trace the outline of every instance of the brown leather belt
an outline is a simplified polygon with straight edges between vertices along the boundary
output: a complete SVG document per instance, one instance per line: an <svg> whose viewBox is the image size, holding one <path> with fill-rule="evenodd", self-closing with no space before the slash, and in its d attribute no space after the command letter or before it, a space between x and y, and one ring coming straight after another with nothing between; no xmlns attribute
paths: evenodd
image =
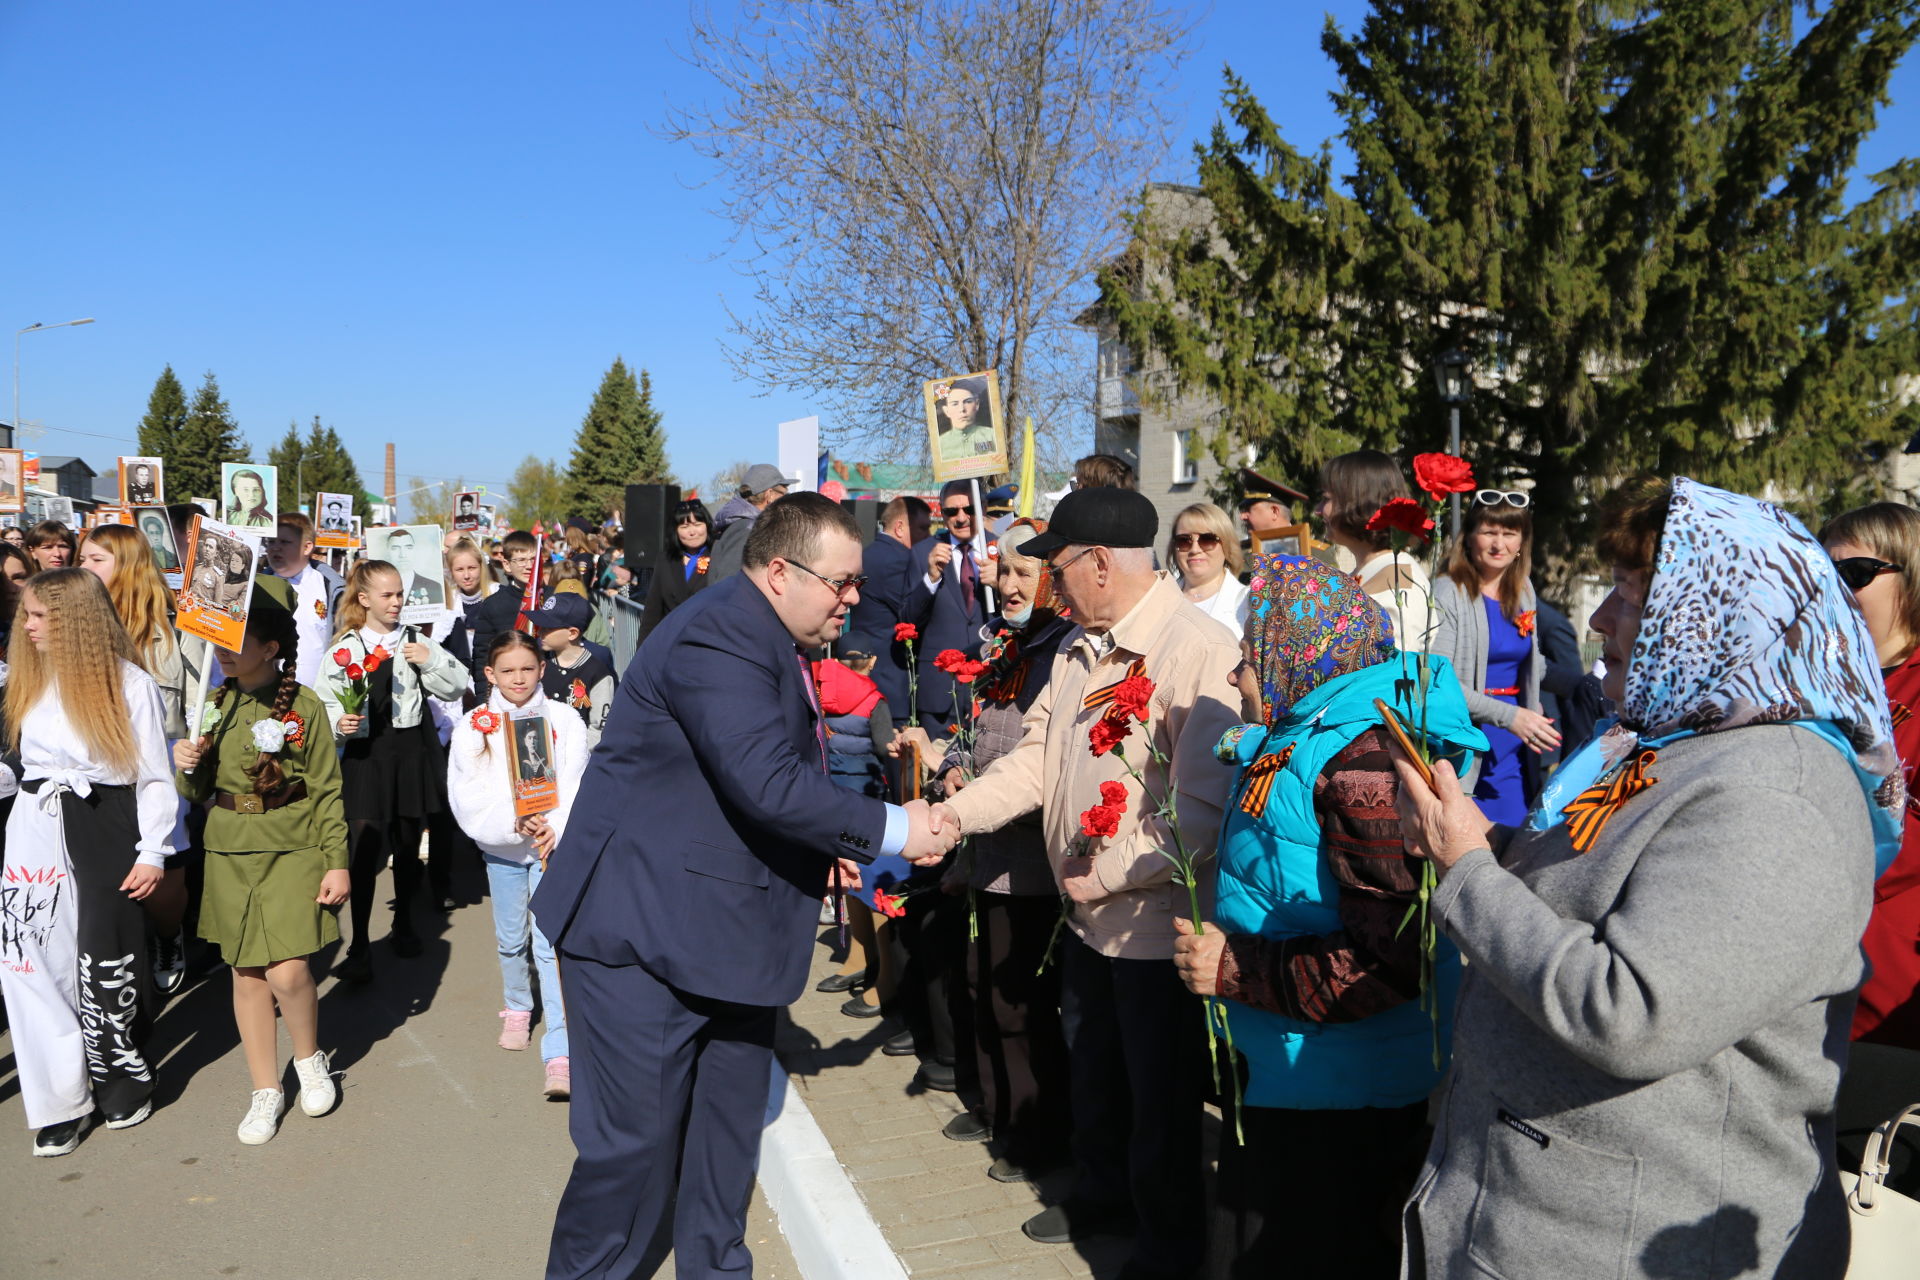
<svg viewBox="0 0 1920 1280"><path fill-rule="evenodd" d="M297 781L269 795L250 793L233 794L216 792L214 803L220 807L240 813L257 814L275 810L303 799L308 795L304 781Z"/></svg>

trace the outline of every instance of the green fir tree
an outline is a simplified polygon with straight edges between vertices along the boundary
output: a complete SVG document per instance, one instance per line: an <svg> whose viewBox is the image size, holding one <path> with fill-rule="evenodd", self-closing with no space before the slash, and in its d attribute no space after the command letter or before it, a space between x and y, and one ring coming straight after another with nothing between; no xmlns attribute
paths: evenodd
<svg viewBox="0 0 1920 1280"><path fill-rule="evenodd" d="M175 501L187 501L195 497L220 497L221 463L248 461L248 447L226 401L222 398L215 375L210 370L194 395L177 438L180 446L176 456L169 459L166 479L168 495Z"/></svg>
<svg viewBox="0 0 1920 1280"><path fill-rule="evenodd" d="M1199 154L1200 216L1165 217L1178 193L1150 192L1132 251L1101 277L1102 304L1122 339L1181 389L1206 393L1222 406L1220 444L1253 443L1263 465L1303 486L1328 455L1364 445L1407 454L1446 448L1447 419L1429 372L1436 355L1457 348L1471 357L1475 385L1464 416L1465 453L1486 485L1532 484L1542 549L1562 574L1582 555L1594 497L1623 475L1648 470L1786 498L1811 516L1873 497L1883 480L1877 462L1920 427L1920 411L1900 393L1920 354L1914 202L1920 165L1904 158L1851 193L1846 180L1917 27L1913 5L1798 6L1783 0L1703 0L1679 6L1617 0L1379 0L1351 37L1329 23L1321 42L1342 82L1335 98L1355 172L1336 177L1330 146L1298 150L1240 80L1228 73L1223 120Z"/></svg>
<svg viewBox="0 0 1920 1280"><path fill-rule="evenodd" d="M150 396L147 411L139 423L138 448L141 455L162 458L169 486L173 483L174 467L179 453L180 439L188 414L188 403L183 388L169 363L157 378Z"/></svg>
<svg viewBox="0 0 1920 1280"><path fill-rule="evenodd" d="M663 482L669 479L661 414L652 404L650 378L643 369L638 379L618 356L603 378L577 433L566 475L565 503L569 515L582 515L597 523L622 506L626 484Z"/></svg>

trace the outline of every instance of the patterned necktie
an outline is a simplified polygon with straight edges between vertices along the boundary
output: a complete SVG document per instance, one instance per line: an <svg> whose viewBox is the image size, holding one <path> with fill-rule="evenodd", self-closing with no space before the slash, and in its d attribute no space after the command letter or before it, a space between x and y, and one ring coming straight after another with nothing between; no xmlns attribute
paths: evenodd
<svg viewBox="0 0 1920 1280"><path fill-rule="evenodd" d="M968 544L956 544L956 551L961 563L961 582L965 596L965 606L969 617L973 615L978 594L978 573Z"/></svg>
<svg viewBox="0 0 1920 1280"><path fill-rule="evenodd" d="M823 772L828 771L828 756L823 713L818 698L811 666L804 652L796 650L796 657L800 664L802 679L809 707L814 712L814 732L819 749Z"/></svg>

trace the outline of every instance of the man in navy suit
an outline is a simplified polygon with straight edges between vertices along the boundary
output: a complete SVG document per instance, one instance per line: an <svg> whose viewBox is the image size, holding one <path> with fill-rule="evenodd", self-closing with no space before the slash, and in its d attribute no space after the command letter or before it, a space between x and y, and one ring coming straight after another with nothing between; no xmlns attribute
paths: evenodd
<svg viewBox="0 0 1920 1280"><path fill-rule="evenodd" d="M950 480L941 490L941 511L946 527L943 533L921 540L913 549L902 619L920 626L919 653L928 660L945 649L957 649L976 657L982 639L980 629L987 619L986 586L992 567L986 555L987 539L974 548L978 514L973 510L972 483ZM928 668L918 683L918 711L930 737L937 739L953 725L955 715L953 682Z"/></svg>
<svg viewBox="0 0 1920 1280"><path fill-rule="evenodd" d="M557 1213L546 1274L550 1280L651 1275L664 1253L648 1247L671 1204L675 1274L684 1280L751 1274L743 1237L771 1068L775 1011L803 990L819 903L837 857L844 876L882 852L933 862L953 840L931 834L924 804L902 809L836 786L827 775L825 735L804 651L836 639L859 590L862 549L852 516L818 494L799 492L769 505L746 543L741 574L706 589L666 617L631 662L558 849L531 904L539 925L563 956L571 1035L573 1171Z"/></svg>
<svg viewBox="0 0 1920 1280"><path fill-rule="evenodd" d="M932 511L922 499L904 495L892 499L880 513L878 534L864 552L863 573L867 580L848 621L848 635L861 637L878 659L869 675L887 700L890 713L897 723L904 723L912 710L907 705L906 651L903 644L894 640L895 627L901 621L910 583L911 547L928 532Z"/></svg>

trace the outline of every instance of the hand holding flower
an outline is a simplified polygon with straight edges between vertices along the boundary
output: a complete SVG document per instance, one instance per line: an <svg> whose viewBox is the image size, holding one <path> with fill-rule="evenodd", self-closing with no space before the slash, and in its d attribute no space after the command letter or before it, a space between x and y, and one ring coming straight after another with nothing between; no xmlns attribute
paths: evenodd
<svg viewBox="0 0 1920 1280"><path fill-rule="evenodd" d="M1465 794L1450 762L1441 759L1433 765L1435 788L1428 788L1417 765L1394 741L1389 744L1399 782L1396 799L1406 850L1412 856L1431 859L1440 878L1469 851L1489 847L1488 834L1493 824L1486 819L1472 799Z"/></svg>
<svg viewBox="0 0 1920 1280"><path fill-rule="evenodd" d="M1070 856L1062 861L1059 872L1061 888L1074 902L1083 904L1096 902L1112 896L1099 879L1094 868L1094 859L1089 856Z"/></svg>
<svg viewBox="0 0 1920 1280"><path fill-rule="evenodd" d="M1190 991L1199 996L1217 995L1220 960L1226 944L1226 935L1217 924L1210 922L1206 933L1196 933L1192 920L1176 915L1173 921L1178 936L1175 941L1173 961L1177 974Z"/></svg>

